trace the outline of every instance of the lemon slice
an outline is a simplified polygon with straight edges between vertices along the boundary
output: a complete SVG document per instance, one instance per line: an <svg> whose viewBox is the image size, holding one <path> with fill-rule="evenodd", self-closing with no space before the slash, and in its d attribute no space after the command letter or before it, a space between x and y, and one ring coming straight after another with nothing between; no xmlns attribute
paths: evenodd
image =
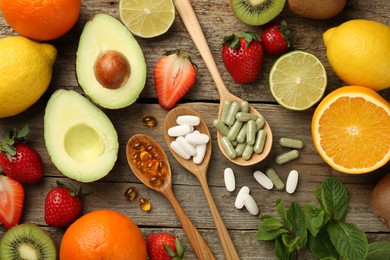
<svg viewBox="0 0 390 260"><path fill-rule="evenodd" d="M172 26L175 16L175 8L172 0L121 0L119 4L119 9L120 19L133 34L143 38L152 38L164 34Z"/></svg>
<svg viewBox="0 0 390 260"><path fill-rule="evenodd" d="M269 79L270 91L278 103L282 106L288 109L301 111L310 108L320 100L324 94L327 83L327 77L325 68L319 59L312 54L302 51L292 51L281 56L273 65L270 72Z"/></svg>

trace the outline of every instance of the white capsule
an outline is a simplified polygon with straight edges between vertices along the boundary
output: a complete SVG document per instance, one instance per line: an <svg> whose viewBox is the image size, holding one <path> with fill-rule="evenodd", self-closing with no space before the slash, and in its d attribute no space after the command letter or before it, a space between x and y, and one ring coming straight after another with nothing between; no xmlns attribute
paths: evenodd
<svg viewBox="0 0 390 260"><path fill-rule="evenodd" d="M298 178L299 176L298 171L294 170L291 170L288 176L286 183L286 191L290 194L294 193L296 189L298 182Z"/></svg>
<svg viewBox="0 0 390 260"><path fill-rule="evenodd" d="M196 164L201 164L205 156L206 151L207 149L207 145L205 144L200 144L195 146L196 152L196 153L193 157L193 162Z"/></svg>
<svg viewBox="0 0 390 260"><path fill-rule="evenodd" d="M183 150L191 156L194 156L196 154L196 150L194 146L187 141L183 136L180 136L176 138L176 141L180 146Z"/></svg>
<svg viewBox="0 0 390 260"><path fill-rule="evenodd" d="M178 126L174 126L168 129L168 135L172 137L183 136L189 133L193 132L194 129L193 126L185 125L176 125Z"/></svg>
<svg viewBox="0 0 390 260"><path fill-rule="evenodd" d="M224 171L224 180L226 188L229 192L231 192L235 190L235 176L233 170L230 168L226 168Z"/></svg>
<svg viewBox="0 0 390 260"><path fill-rule="evenodd" d="M250 214L254 215L258 215L259 213L259 209L256 203L256 202L253 197L249 194L245 194L243 199L244 201L244 205L246 209L247 209Z"/></svg>
<svg viewBox="0 0 390 260"><path fill-rule="evenodd" d="M197 132L194 132L187 134L185 137L188 142L194 145L203 144L207 144L209 141L210 137L206 134L200 133L201 132L195 133Z"/></svg>
<svg viewBox="0 0 390 260"><path fill-rule="evenodd" d="M256 180L260 185L269 190L271 190L273 188L273 184L271 180L269 179L267 175L260 171L255 171L253 175Z"/></svg>
<svg viewBox="0 0 390 260"><path fill-rule="evenodd" d="M250 191L249 187L245 186L243 186L240 190L236 197L235 203L235 207L238 209L240 209L244 207L244 197L247 193L248 195Z"/></svg>
<svg viewBox="0 0 390 260"><path fill-rule="evenodd" d="M190 115L182 115L177 117L176 122L179 125L186 125L195 126L199 125L200 121L200 118L196 116Z"/></svg>
<svg viewBox="0 0 390 260"><path fill-rule="evenodd" d="M177 154L181 157L185 159L189 159L191 157L190 154L186 153L176 141L172 141L170 144L170 148Z"/></svg>

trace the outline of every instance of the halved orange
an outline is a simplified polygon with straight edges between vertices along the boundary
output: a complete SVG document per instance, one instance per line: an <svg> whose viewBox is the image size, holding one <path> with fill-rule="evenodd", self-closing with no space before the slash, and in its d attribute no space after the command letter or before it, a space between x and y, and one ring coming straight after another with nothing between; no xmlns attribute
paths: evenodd
<svg viewBox="0 0 390 260"><path fill-rule="evenodd" d="M314 113L311 126L313 141L316 149L322 158L333 168L338 171L350 174L358 174L367 173L379 168L387 163L390 159L390 104L375 91L365 87L355 86L346 86L335 90L326 96L318 105Z"/></svg>

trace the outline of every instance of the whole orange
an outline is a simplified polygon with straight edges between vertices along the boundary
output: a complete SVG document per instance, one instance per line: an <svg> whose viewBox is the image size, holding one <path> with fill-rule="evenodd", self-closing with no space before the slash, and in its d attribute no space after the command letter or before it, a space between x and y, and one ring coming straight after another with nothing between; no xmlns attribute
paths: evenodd
<svg viewBox="0 0 390 260"><path fill-rule="evenodd" d="M0 0L0 9L5 20L16 32L23 36L36 40L44 41L56 39L68 32L74 25L77 21L80 14L81 0Z"/></svg>
<svg viewBox="0 0 390 260"><path fill-rule="evenodd" d="M111 210L102 209L91 212L84 215L71 224L65 232L62 239L60 247L60 259L63 260L113 259L118 260L146 260L146 245L142 234L137 225L128 217L121 213Z"/></svg>

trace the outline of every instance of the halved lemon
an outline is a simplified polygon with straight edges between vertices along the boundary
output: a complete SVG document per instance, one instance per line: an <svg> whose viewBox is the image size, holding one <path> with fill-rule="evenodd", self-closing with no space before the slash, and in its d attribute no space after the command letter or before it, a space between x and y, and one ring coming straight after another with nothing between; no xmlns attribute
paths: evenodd
<svg viewBox="0 0 390 260"><path fill-rule="evenodd" d="M282 106L288 109L301 111L310 108L320 100L324 94L327 83L327 76L325 68L319 59L314 55L310 53L298 50L287 53L278 58L271 68L269 79L270 91L277 102Z"/></svg>
<svg viewBox="0 0 390 260"><path fill-rule="evenodd" d="M133 34L143 38L153 38L166 33L173 23L175 18L175 8L172 0L121 0L119 4L119 14L121 20L129 30Z"/></svg>
<svg viewBox="0 0 390 260"><path fill-rule="evenodd" d="M390 158L390 104L376 92L366 87L354 86L346 86L335 90L326 96L318 105L314 113L311 126L313 141L316 149L322 158L333 168L338 171L351 174L356 174L367 173L379 168L389 162Z"/></svg>

